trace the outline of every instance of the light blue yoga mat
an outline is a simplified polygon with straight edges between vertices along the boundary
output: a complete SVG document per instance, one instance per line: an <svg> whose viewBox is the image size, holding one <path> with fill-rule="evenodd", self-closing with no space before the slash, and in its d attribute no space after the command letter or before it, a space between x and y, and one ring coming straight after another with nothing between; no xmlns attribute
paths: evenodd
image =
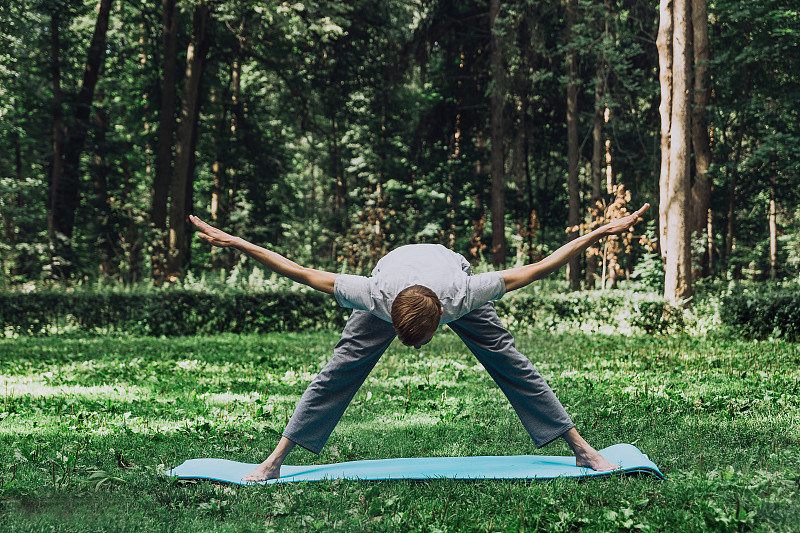
<svg viewBox="0 0 800 533"><path fill-rule="evenodd" d="M468 480L495 479L551 479L559 477L589 478L607 476L620 471L601 473L575 466L575 457L517 455L513 456L441 457L365 460L322 465L282 466L281 477L259 483L264 484L340 479L363 480L426 480L440 478ZM181 479L208 480L236 484L253 484L240 480L243 476L253 471L257 465L221 459L204 458L188 460L164 474ZM618 444L599 451L610 462L620 465L625 473L645 473L664 479L663 475L657 466L635 446L628 444Z"/></svg>

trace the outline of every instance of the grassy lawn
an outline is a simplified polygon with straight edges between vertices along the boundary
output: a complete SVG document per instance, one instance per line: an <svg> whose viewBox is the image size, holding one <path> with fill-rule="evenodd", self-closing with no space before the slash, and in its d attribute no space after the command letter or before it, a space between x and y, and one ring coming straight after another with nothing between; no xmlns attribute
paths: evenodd
<svg viewBox="0 0 800 533"><path fill-rule="evenodd" d="M338 336L334 333L295 333L258 336L227 335L203 338L24 338L0 341L0 531L280 531L297 530L408 531L635 531L760 530L799 531L800 515L800 345L777 342L748 342L723 338L637 337L537 334L518 337L518 345L550 382L587 440L598 448L625 441L636 445L661 467L668 480L621 476L584 482L563 479L545 482L352 482L346 481L254 487L175 483L158 473L189 458L210 456L257 463L269 453L308 382L327 360ZM286 463L305 464L396 457L534 454L569 455L563 440L537 452L501 392L454 335L442 332L420 352L393 344L358 395L319 457L297 447Z"/></svg>

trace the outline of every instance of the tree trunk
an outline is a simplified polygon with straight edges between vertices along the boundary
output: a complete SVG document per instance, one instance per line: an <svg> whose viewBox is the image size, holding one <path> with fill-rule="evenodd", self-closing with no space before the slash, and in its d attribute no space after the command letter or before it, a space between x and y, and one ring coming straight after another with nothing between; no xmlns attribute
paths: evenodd
<svg viewBox="0 0 800 533"><path fill-rule="evenodd" d="M567 91L568 164L568 187L569 203L568 222L570 229L567 240L574 240L580 235L576 228L579 224L579 194L578 171L579 160L578 147L577 58L577 52L572 42L572 31L576 21L577 0L567 0L566 10L567 22L566 32L568 49L566 59L568 80ZM567 275L572 290L580 290L580 255L568 262Z"/></svg>
<svg viewBox="0 0 800 533"><path fill-rule="evenodd" d="M100 271L102 275L110 276L115 274L113 257L114 253L113 239L111 227L111 222L112 215L109 203L108 184L108 166L104 155L106 130L106 117L102 109L96 108L94 112L95 137L94 158L94 199L97 229L97 250L100 256Z"/></svg>
<svg viewBox="0 0 800 533"><path fill-rule="evenodd" d="M661 122L660 148L661 152L661 159L659 181L659 193L658 244L662 259L666 258L667 247L665 245L667 239L668 205L667 199L670 170L670 140L673 85L673 50L672 46L673 32L673 0L660 0L659 15L659 26L657 40L657 46L659 58L659 78L661 97L659 111Z"/></svg>
<svg viewBox="0 0 800 533"><path fill-rule="evenodd" d="M51 175L48 206L48 238L51 256L51 274L59 278L63 262L58 256L58 251L63 247L57 244L57 240L61 240L61 236L57 234L54 218L56 210L57 192L63 173L63 159L64 137L63 111L61 91L60 60L60 15L58 11L54 11L51 15L50 22L50 51L51 73L53 88L52 113L53 118L52 133L52 155Z"/></svg>
<svg viewBox="0 0 800 533"><path fill-rule="evenodd" d="M242 111L241 92L241 59L237 57L233 62L231 75L232 91L232 107L230 129L232 145L238 142L238 133L244 121L244 116ZM228 210L232 210L235 205L235 198L238 188L238 177L234 163L229 167L229 187L227 193L227 202ZM239 28L244 28L244 20Z"/></svg>
<svg viewBox="0 0 800 533"><path fill-rule="evenodd" d="M689 91L691 79L689 9L689 0L675 0L673 12L673 91L670 136L670 168L667 192L667 250L665 288L665 297L674 305L682 305L692 293L690 232L692 216L690 202L690 179L689 174L690 152L689 148L691 107Z"/></svg>
<svg viewBox="0 0 800 533"><path fill-rule="evenodd" d="M220 200L226 196L222 192L227 188L225 185L225 177L226 173L223 162L223 154L225 150L224 133L226 126L227 112L225 104L221 101L216 90L212 89L210 95L211 103L215 110L215 117L213 121L213 136L212 143L214 160L211 169L213 183L211 193L210 217L216 226L222 222L220 215L223 208ZM212 247L212 262L215 255L215 251L218 247Z"/></svg>
<svg viewBox="0 0 800 533"><path fill-rule="evenodd" d="M151 211L151 223L157 231L152 260L154 280L162 279L166 267L164 253L165 245L164 238L167 227L167 213L168 197L172 175L173 147L175 124L177 51L178 32L177 25L176 0L162 0L162 39L163 47L162 84L158 139L156 151L156 160Z"/></svg>
<svg viewBox="0 0 800 533"><path fill-rule="evenodd" d="M592 189L590 203L590 208L595 219L602 215L601 194L602 177L604 173L603 156L604 145L603 136L603 103L605 88L605 70L604 59L601 55L598 59L596 71L594 111L592 134L592 152L591 167ZM599 244L587 249L585 279L586 289L594 289L600 246Z"/></svg>
<svg viewBox="0 0 800 533"><path fill-rule="evenodd" d="M475 198L474 196L475 209L473 217L473 231L470 240L470 255L476 259L481 259L486 246L483 242L485 230L486 217L485 214L485 198L486 194L485 187L488 171L486 161L486 144L485 133L479 124L476 133L476 142L477 156L475 168Z"/></svg>
<svg viewBox="0 0 800 533"><path fill-rule="evenodd" d="M740 117L737 134L736 146L734 152L732 168L732 173L729 185L729 192L727 210L727 216L725 242L725 260L729 263L734 244L735 211L736 203L736 189L738 184L739 172L738 167L741 157L743 149L743 142L745 126L745 113L740 110ZM744 87L742 99L745 102L749 94L749 84L750 72L747 64L743 65Z"/></svg>
<svg viewBox="0 0 800 533"><path fill-rule="evenodd" d="M769 257L769 276L772 281L777 280L777 222L776 191L775 192L776 178L773 167L773 172L770 178L770 186L769 191L770 195L769 210L769 242L770 246Z"/></svg>
<svg viewBox="0 0 800 533"><path fill-rule="evenodd" d="M695 161L695 181L692 187L692 203L694 212L692 226L692 232L699 234L706 232L709 224L712 183L707 174L712 161L711 142L708 130L707 107L710 100L709 69L709 49L707 0L691 0L692 10L694 75L694 102L692 114L692 138ZM702 259L703 274L710 275L709 264L712 251L710 247L713 242L711 235L707 235L707 248Z"/></svg>
<svg viewBox="0 0 800 533"><path fill-rule="evenodd" d="M503 113L504 101L504 67L499 32L497 25L497 18L501 8L500 0L490 0L490 56L493 85L491 97L491 166L492 182L491 205L492 227L492 262L495 267L501 267L505 265L505 209L504 196L505 192L504 173L504 147L503 143L504 133Z"/></svg>
<svg viewBox="0 0 800 533"><path fill-rule="evenodd" d="M339 128L337 119L334 111L334 115L331 120L330 151L331 166L333 171L332 174L334 178L334 208L335 224L334 226L342 237L346 237L348 226L349 211L347 182L342 163L339 142ZM335 253L331 260L336 261Z"/></svg>
<svg viewBox="0 0 800 533"><path fill-rule="evenodd" d="M53 230L58 237L56 254L67 261L60 269L60 276L70 276L72 257L71 243L76 209L79 200L80 160L88 132L88 123L96 86L105 55L106 39L112 0L101 0L93 35L88 52L82 84L75 103L75 111L72 124L65 144L63 158L63 172L54 190L53 207Z"/></svg>
<svg viewBox="0 0 800 533"><path fill-rule="evenodd" d="M175 166L170 191L168 272L171 276L179 274L185 265L186 251L186 217L191 207L191 194L193 183L194 160L200 105L200 91L205 60L208 51L207 26L209 19L209 7L202 2L194 10L191 39L187 51L187 63L180 122L177 133Z"/></svg>
<svg viewBox="0 0 800 533"><path fill-rule="evenodd" d="M231 72L231 84L232 88L231 99L230 144L234 147L238 142L238 136L245 120L241 95L241 83L242 61L248 47L247 36L245 32L247 22L244 15L240 22L239 29L238 52L232 63ZM223 204L225 213L228 218L235 205L235 198L238 188L238 176L234 157L228 169L228 186L226 200ZM228 254L229 259L233 258L233 254Z"/></svg>
<svg viewBox="0 0 800 533"><path fill-rule="evenodd" d="M531 100L530 96L531 48L531 39L528 19L530 15L527 11L520 22L519 37L521 58L520 59L522 67L517 71L520 88L519 129L520 143L519 157L522 165L520 181L524 178L525 193L523 198L522 180L519 186L520 209L524 206L524 215L521 226L524 230L527 252L527 262L533 262L535 255L533 238L536 230L534 226L534 196L533 181L530 166L530 151L529 128L527 116Z"/></svg>
<svg viewBox="0 0 800 533"><path fill-rule="evenodd" d="M0 211L2 214L3 234L5 243L10 246L11 254L2 253L2 248L0 248L0 256L2 256L3 265L0 274L3 278L4 286L8 280L3 276L8 271L13 277L16 269L15 265L18 261L19 253L15 253L16 233L14 214L17 212L15 208L21 207L21 199L19 193L19 188L22 184L22 175L21 146L20 137L18 132L14 132L10 134L13 138L14 152L14 168L15 186L12 191L8 191L7 204L11 209L11 211ZM14 193L15 189L17 193L15 197Z"/></svg>

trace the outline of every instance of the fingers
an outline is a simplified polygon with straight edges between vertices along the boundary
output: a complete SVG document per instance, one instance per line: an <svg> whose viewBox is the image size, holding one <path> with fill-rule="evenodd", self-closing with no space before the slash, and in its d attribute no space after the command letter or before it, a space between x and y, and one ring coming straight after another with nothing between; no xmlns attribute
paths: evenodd
<svg viewBox="0 0 800 533"><path fill-rule="evenodd" d="M197 227L202 229L202 225L206 225L207 226L202 220L197 217L193 215L189 215L189 220Z"/></svg>
<svg viewBox="0 0 800 533"><path fill-rule="evenodd" d="M641 208L634 213L634 215L638 217L640 216L649 209L650 205L649 203L645 203Z"/></svg>

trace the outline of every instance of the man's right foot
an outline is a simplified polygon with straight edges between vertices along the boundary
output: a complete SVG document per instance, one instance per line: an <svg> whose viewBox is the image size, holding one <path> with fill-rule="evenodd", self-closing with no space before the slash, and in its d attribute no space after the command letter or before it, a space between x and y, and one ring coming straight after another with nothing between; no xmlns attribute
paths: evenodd
<svg viewBox="0 0 800 533"><path fill-rule="evenodd" d="M270 479L276 479L280 477L280 466L276 467L268 460L263 462L252 472L242 477L242 481L247 481L258 482Z"/></svg>

